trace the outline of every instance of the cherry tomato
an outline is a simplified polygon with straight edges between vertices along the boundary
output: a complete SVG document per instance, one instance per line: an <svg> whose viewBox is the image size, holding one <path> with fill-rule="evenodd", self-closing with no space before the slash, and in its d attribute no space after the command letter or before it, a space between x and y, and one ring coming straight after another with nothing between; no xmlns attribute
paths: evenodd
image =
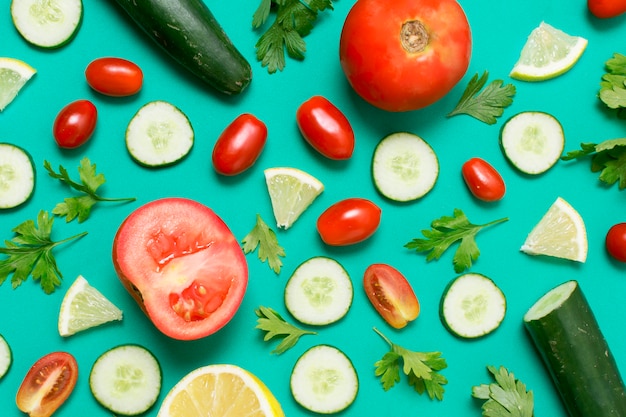
<svg viewBox="0 0 626 417"><path fill-rule="evenodd" d="M352 155L355 143L354 133L351 125L343 113L332 103L326 98L319 96L315 96L301 104L297 111L296 116L297 124L303 136L311 146L327 158L337 160L342 160L349 159Z"/></svg>
<svg viewBox="0 0 626 417"><path fill-rule="evenodd" d="M39 359L28 371L16 395L16 405L23 412L35 417L47 417L52 415L67 399L75 387L78 376L78 366L76 360L71 354L64 352L53 352Z"/></svg>
<svg viewBox="0 0 626 417"><path fill-rule="evenodd" d="M505 194L506 189L505 184L501 176L495 168L483 159L479 158L472 158L462 165L462 175L468 188L475 197L483 201L492 202L502 199Z"/></svg>
<svg viewBox="0 0 626 417"><path fill-rule="evenodd" d="M57 116L54 122L53 129L53 135L59 147L64 148L76 148L84 144L92 135L95 129L97 120L97 110L94 104L87 100L78 100L69 104L62 109Z"/></svg>
<svg viewBox="0 0 626 417"><path fill-rule="evenodd" d="M362 241L370 237L377 229L380 223L381 215L381 209L371 201L360 198L348 198L334 204L321 214L317 221L317 229L322 239L326 244L334 246L342 246L354 244Z"/></svg>
<svg viewBox="0 0 626 417"><path fill-rule="evenodd" d="M605 244L607 252L615 259L621 262L626 262L626 223L618 223L611 227L606 235Z"/></svg>
<svg viewBox="0 0 626 417"><path fill-rule="evenodd" d="M376 310L388 324L397 329L405 327L410 321L414 320L418 317L420 310L420 305L410 284L401 272L391 266L386 264L372 264L366 270L364 274L363 283L366 294L368 298Z"/></svg>
<svg viewBox="0 0 626 417"><path fill-rule="evenodd" d="M371 104L387 111L408 111L423 108L441 99L460 81L466 72L470 61L472 44L470 27L462 7L454 0L398 0L391 2L376 0L358 0L347 15L340 38L340 63L349 82L358 95Z"/></svg>
<svg viewBox="0 0 626 417"><path fill-rule="evenodd" d="M100 93L109 96L120 97L133 95L141 90L143 82L143 73L139 66L132 62L121 58L109 57L104 57L92 61L87 67L85 73L86 79L91 88Z"/></svg>
<svg viewBox="0 0 626 417"><path fill-rule="evenodd" d="M589 11L595 16L599 18L611 18L626 13L626 0L588 0L587 3Z"/></svg>
<svg viewBox="0 0 626 417"><path fill-rule="evenodd" d="M268 132L265 124L254 116L250 114L241 114L222 132L215 144L212 156L213 166L218 173L225 175L236 175L246 170L252 166L260 155L266 142Z"/></svg>

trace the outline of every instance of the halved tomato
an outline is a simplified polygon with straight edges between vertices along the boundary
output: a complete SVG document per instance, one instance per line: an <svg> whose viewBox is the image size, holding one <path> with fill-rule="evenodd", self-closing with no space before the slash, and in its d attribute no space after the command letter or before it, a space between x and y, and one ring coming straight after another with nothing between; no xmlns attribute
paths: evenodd
<svg viewBox="0 0 626 417"><path fill-rule="evenodd" d="M74 357L66 352L52 352L37 360L27 373L16 395L16 404L18 409L32 417L49 417L65 402L75 387L78 376L78 366Z"/></svg>
<svg viewBox="0 0 626 417"><path fill-rule="evenodd" d="M237 240L222 219L209 208L195 201L182 198L166 198L150 202L133 212L122 224L116 234L113 245L113 263L121 282L158 329L167 336L181 340L194 340L213 334L227 324L239 308L247 286L248 270L244 254Z"/></svg>

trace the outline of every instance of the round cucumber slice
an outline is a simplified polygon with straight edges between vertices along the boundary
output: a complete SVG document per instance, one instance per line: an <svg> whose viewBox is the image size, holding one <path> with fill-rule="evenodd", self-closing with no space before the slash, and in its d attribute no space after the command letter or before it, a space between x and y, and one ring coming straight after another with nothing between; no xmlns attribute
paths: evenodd
<svg viewBox="0 0 626 417"><path fill-rule="evenodd" d="M65 45L75 36L82 21L83 13L83 7L82 0L56 0L52 1L30 0L12 0L10 10L13 23L20 35L28 42L41 48L57 48Z"/></svg>
<svg viewBox="0 0 626 417"><path fill-rule="evenodd" d="M9 345L4 337L0 334L0 380L6 375L10 368L12 364L12 352Z"/></svg>
<svg viewBox="0 0 626 417"><path fill-rule="evenodd" d="M35 167L29 153L18 146L6 143L0 143L0 209L5 209L17 207L25 202L32 196L35 186Z"/></svg>

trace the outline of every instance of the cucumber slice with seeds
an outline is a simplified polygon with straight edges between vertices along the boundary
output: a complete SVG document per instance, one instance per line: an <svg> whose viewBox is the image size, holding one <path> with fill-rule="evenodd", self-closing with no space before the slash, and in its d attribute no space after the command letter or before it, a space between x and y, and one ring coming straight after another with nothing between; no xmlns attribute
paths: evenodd
<svg viewBox="0 0 626 417"><path fill-rule="evenodd" d="M0 380L4 377L10 368L12 363L12 352L9 345L4 337L0 334Z"/></svg>
<svg viewBox="0 0 626 417"><path fill-rule="evenodd" d="M35 185L35 168L29 153L20 147L6 143L0 143L0 209L5 209L17 207L25 202L32 196Z"/></svg>
<svg viewBox="0 0 626 417"><path fill-rule="evenodd" d="M66 44L75 36L81 23L83 15L83 5L81 0L56 0L52 1L30 0L12 0L10 10L13 23L20 35L29 43L44 48L57 48Z"/></svg>

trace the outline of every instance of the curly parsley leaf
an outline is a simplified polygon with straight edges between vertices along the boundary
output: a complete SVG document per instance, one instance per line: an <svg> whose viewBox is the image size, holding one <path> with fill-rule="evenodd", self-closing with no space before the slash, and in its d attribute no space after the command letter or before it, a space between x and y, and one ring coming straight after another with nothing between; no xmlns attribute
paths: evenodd
<svg viewBox="0 0 626 417"><path fill-rule="evenodd" d="M486 70L481 77L478 77L478 73L473 76L457 105L447 116L450 117L461 114L466 114L488 124L496 124L497 118L503 114L504 108L512 104L516 89L514 85L510 84L504 85L502 80L494 80L482 90L488 80L488 73Z"/></svg>
<svg viewBox="0 0 626 417"><path fill-rule="evenodd" d="M626 55L615 53L605 64L606 72L602 77L598 95L601 101L609 108L618 110L618 117L622 118L626 118Z"/></svg>
<svg viewBox="0 0 626 417"><path fill-rule="evenodd" d="M106 182L104 175L100 173L96 174L96 165L91 163L89 159L86 157L81 160L78 168L80 183L72 180L68 172L63 166L59 166L59 173L55 172L49 161L44 161L44 167L48 172L50 177L57 179L66 184L71 188L83 194L79 196L65 198L63 202L57 204L52 211L53 215L65 216L66 222L70 222L76 218L80 224L89 218L92 208L96 203L105 201L114 202L135 201L135 198L105 198L97 194L97 189Z"/></svg>
<svg viewBox="0 0 626 417"><path fill-rule="evenodd" d="M258 258L263 262L267 261L270 268L277 274L281 271L282 263L280 257L285 257L285 249L279 245L275 232L265 223L259 214L257 214L256 223L252 230L242 240L244 253L249 253L254 251L258 246Z"/></svg>
<svg viewBox="0 0 626 417"><path fill-rule="evenodd" d="M486 417L533 417L534 413L534 400L532 391L527 391L525 385L520 381L515 379L515 375L502 366L498 369L492 366L487 366L488 369L495 379L495 383L483 384L472 387L472 396L479 399L486 400L482 406L482 415Z"/></svg>
<svg viewBox="0 0 626 417"><path fill-rule="evenodd" d="M0 286L12 274L11 281L13 289L18 288L30 275L36 281L38 280L45 293L50 294L60 285L62 276L52 252L55 247L61 244L86 235L86 232L58 241L51 240L51 235L54 218L45 211L40 211L37 218L37 224L32 220L27 220L11 230L16 234L11 241L5 241L5 247L0 247L0 254L7 255L7 258L0 260Z"/></svg>
<svg viewBox="0 0 626 417"><path fill-rule="evenodd" d="M600 172L599 177L600 181L610 186L617 183L620 190L626 189L626 138L620 138L603 141L599 144L589 143L581 143L579 150L570 151L561 157L561 160L568 161L582 158L587 156L591 156L591 172Z"/></svg>
<svg viewBox="0 0 626 417"><path fill-rule="evenodd" d="M444 390L443 385L447 384L447 379L438 372L448 367L445 359L441 357L441 352L418 352L409 350L393 343L377 329L373 330L382 337L388 344L390 349L379 361L375 362L375 376L380 377L384 390L386 391L393 387L396 383L400 381L400 370L408 377L408 382L420 395L426 392L429 398L441 400L443 399Z"/></svg>
<svg viewBox="0 0 626 417"><path fill-rule="evenodd" d="M416 238L404 245L406 248L420 252L428 252L427 257L427 261L440 258L447 249L453 244L460 240L460 243L454 255L453 260L455 272L459 273L471 267L473 261L477 260L480 254L480 251L476 243L475 238L479 231L489 226L506 221L509 218L503 218L484 224L478 225L470 223L463 211L459 209L455 209L452 217L448 216L444 216L431 222L431 230L421 230L425 239L420 238Z"/></svg>
<svg viewBox="0 0 626 417"><path fill-rule="evenodd" d="M281 354L295 345L301 336L308 334L315 335L316 332L301 329L289 323L285 320L274 310L268 307L260 306L255 312L258 318L256 328L266 332L264 339L265 342L275 337L282 337L282 340L271 353Z"/></svg>

